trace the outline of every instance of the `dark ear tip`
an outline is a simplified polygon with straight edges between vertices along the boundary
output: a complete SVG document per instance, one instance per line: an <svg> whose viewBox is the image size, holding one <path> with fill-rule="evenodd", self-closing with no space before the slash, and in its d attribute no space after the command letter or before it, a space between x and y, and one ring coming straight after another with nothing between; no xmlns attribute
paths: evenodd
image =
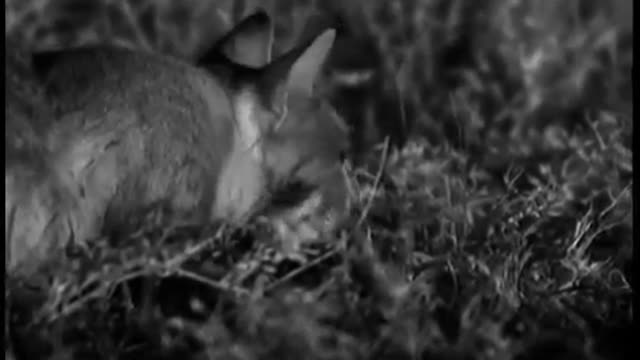
<svg viewBox="0 0 640 360"><path fill-rule="evenodd" d="M251 14L246 17L245 21L250 21L256 24L260 25L267 24L271 21L270 17L264 8L260 7L259 7Z"/></svg>

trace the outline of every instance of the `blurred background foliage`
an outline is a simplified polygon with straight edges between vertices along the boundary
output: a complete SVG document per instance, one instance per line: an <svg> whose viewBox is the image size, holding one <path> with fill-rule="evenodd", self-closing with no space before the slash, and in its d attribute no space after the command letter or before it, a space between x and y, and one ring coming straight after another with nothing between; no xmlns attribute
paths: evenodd
<svg viewBox="0 0 640 360"><path fill-rule="evenodd" d="M276 54L295 44L308 20L319 15L324 17L324 25L337 25L341 33L330 65L350 71L373 72L377 81L367 95L380 103L396 105L377 109L375 122L384 129L404 126L402 131L426 136L432 142L446 139L460 146L485 148L498 145L490 141L506 132L518 138L532 136L529 132L552 126L571 127L585 125L585 113L604 110L629 114L631 109L632 23L632 1L560 0L540 2L529 0L491 0L482 2L434 0L315 1L311 0L189 0L181 1L159 0L85 0L33 1L5 0L6 35L31 48L42 49L101 43L112 43L162 52L188 58L195 56L243 16L258 7L266 8L276 20ZM371 140L380 141L380 134L375 134Z"/></svg>

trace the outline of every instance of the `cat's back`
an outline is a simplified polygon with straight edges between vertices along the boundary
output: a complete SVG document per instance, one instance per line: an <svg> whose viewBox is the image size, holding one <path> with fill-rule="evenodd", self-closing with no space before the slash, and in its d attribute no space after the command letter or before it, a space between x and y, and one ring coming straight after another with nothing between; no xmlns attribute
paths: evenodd
<svg viewBox="0 0 640 360"><path fill-rule="evenodd" d="M206 139L221 138L221 148L228 146L226 139L231 131L232 110L223 86L223 81L213 74L180 59L150 52L111 46L85 47L38 53L33 55L34 68L45 87L48 99L56 114L55 130L51 133L53 141L78 137L103 136L107 133L128 133L130 144L145 143L148 150L163 153L169 149L166 145L169 141L181 145L206 149ZM206 151L209 155L221 151L217 148Z"/></svg>
<svg viewBox="0 0 640 360"><path fill-rule="evenodd" d="M141 107L146 105L182 107L194 107L194 99L200 99L203 95L223 101L225 93L221 82L211 74L180 59L156 53L113 46L96 46L94 47L83 47L38 53L33 56L34 67L46 86L48 95L58 112L81 111L106 111L119 107Z"/></svg>

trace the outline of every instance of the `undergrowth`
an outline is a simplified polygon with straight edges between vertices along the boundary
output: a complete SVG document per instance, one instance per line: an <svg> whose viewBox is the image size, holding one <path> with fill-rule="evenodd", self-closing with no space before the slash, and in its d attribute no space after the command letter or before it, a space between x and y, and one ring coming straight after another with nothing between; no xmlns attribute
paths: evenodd
<svg viewBox="0 0 640 360"><path fill-rule="evenodd" d="M606 359L623 358L631 348L632 177L631 2L503 0L479 1L413 0L362 0L342 3L346 23L358 24L353 32L372 40L381 56L382 93L399 97L402 106L378 121L396 123L401 115L410 122L414 135L401 149L383 145L368 154L366 165L349 169L354 209L349 222L334 238L308 246L294 259L280 254L269 228L257 222L237 230L222 224L176 225L157 213L137 233L118 239L99 239L82 248L67 248L54 255L38 278L20 279L6 276L11 301L12 333L16 353L31 359L50 354L51 358L136 359L527 359L552 358ZM5 1L6 34L35 49L106 41L190 57L224 30L229 1ZM278 46L287 46L296 37L310 8L336 4L308 1L265 1L276 16Z"/></svg>

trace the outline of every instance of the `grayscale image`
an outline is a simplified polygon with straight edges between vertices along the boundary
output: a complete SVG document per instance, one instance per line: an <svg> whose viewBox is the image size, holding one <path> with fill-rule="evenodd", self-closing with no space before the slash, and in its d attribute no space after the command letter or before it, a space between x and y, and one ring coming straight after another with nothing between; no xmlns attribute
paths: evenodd
<svg viewBox="0 0 640 360"><path fill-rule="evenodd" d="M478 360L629 359L633 350L633 99L633 0L5 0L5 358L19 360L132 359L227 360L307 359L312 360Z"/></svg>

